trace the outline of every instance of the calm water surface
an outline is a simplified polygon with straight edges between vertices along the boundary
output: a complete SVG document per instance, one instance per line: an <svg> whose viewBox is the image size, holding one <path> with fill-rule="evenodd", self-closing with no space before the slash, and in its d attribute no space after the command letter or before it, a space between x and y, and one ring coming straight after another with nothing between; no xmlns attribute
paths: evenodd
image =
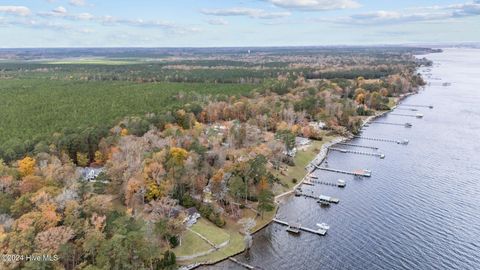
<svg viewBox="0 0 480 270"><path fill-rule="evenodd" d="M328 172L315 172L320 179L333 182L340 178L348 181L345 189L320 185L303 188L318 195L323 194L340 198L340 204L321 209L313 199L292 197L286 200L279 210L277 217L285 220L301 222L304 226L315 228L316 223L326 222L332 227L326 236L322 237L306 233L296 237L286 233L284 227L274 223L255 235L250 260L241 255L236 258L263 269L480 269L480 50L468 49L446 49L444 53L427 55L435 63L431 70L424 68L420 70L430 84L419 94L408 98L403 104L433 104L435 109L419 108L418 112L426 116L422 119L390 115L378 120L399 123L411 122L412 128L373 124L363 132L363 136L410 140L409 146L356 139L352 143L380 147L378 151L387 155L384 160L372 157L333 152L328 157L330 167L348 170L367 168L373 171L372 177L361 180ZM230 262L224 262L204 269L243 269ZM417 112L398 110L394 113L413 114ZM443 82L450 82L451 86L443 86Z"/></svg>

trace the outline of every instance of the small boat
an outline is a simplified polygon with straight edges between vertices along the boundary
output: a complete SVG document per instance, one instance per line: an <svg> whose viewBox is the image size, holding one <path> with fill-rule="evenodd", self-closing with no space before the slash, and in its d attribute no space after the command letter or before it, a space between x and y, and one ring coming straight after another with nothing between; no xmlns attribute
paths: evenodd
<svg viewBox="0 0 480 270"><path fill-rule="evenodd" d="M318 200L317 203L321 204L319 205L323 207L330 206L330 202L325 200Z"/></svg>
<svg viewBox="0 0 480 270"><path fill-rule="evenodd" d="M292 224L288 224L288 226L286 230L287 232L295 234L299 234L300 232L301 225L298 223L290 223Z"/></svg>
<svg viewBox="0 0 480 270"><path fill-rule="evenodd" d="M326 230L330 229L330 226L325 223L319 223L321 224L317 223L316 225L320 228Z"/></svg>
<svg viewBox="0 0 480 270"><path fill-rule="evenodd" d="M417 113L416 116L418 118L422 118L425 116L423 114Z"/></svg>

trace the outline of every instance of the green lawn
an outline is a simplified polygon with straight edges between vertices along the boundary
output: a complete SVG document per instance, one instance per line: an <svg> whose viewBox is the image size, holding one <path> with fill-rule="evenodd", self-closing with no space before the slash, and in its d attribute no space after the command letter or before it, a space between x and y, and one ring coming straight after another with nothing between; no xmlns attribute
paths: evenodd
<svg viewBox="0 0 480 270"><path fill-rule="evenodd" d="M197 262L213 262L218 261L242 251L244 248L244 238L238 231L238 227L230 221L227 224L225 228L219 228L210 222L201 218L196 224L191 227L192 230L201 234L215 244L219 245L229 240L228 246L223 247L218 250L206 255L192 259L193 260L180 261L181 264L189 264ZM213 247L210 245L200 237L187 229L182 236L182 241L181 245L173 250L177 256L187 256L196 254L210 250Z"/></svg>
<svg viewBox="0 0 480 270"><path fill-rule="evenodd" d="M217 245L219 245L223 243L228 240L229 240L230 236L226 231L216 226L210 222L202 218L200 219L199 219L197 223L192 226L191 229L196 232L199 233Z"/></svg>
<svg viewBox="0 0 480 270"><path fill-rule="evenodd" d="M243 251L245 248L244 236L239 233L239 232L232 229L225 229L230 235L230 240L227 246L222 248L207 255L195 258L195 259L183 261L179 261L178 264L186 265L199 262L203 262L212 263L217 262ZM178 257L176 249L174 251Z"/></svg>
<svg viewBox="0 0 480 270"><path fill-rule="evenodd" d="M173 250L177 257L178 256L187 256L207 251L213 247L210 245L193 232L187 230L182 234L181 239L181 245Z"/></svg>

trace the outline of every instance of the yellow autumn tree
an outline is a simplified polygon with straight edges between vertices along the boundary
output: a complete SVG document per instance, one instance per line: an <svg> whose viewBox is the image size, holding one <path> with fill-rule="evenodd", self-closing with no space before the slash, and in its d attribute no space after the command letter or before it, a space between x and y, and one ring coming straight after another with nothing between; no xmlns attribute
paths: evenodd
<svg viewBox="0 0 480 270"><path fill-rule="evenodd" d="M124 128L123 128L120 133L121 136L123 137L129 135L129 133L128 129Z"/></svg>
<svg viewBox="0 0 480 270"><path fill-rule="evenodd" d="M24 177L29 175L33 175L35 168L36 163L35 159L34 159L30 157L25 157L25 158L19 161L18 164L18 170L21 176Z"/></svg>
<svg viewBox="0 0 480 270"><path fill-rule="evenodd" d="M79 166L84 167L88 166L89 161L88 157L89 156L85 153L78 152L77 155L77 162Z"/></svg>
<svg viewBox="0 0 480 270"><path fill-rule="evenodd" d="M96 151L95 154L95 163L99 164L100 165L104 164L105 160L104 154L102 152L98 151Z"/></svg>
<svg viewBox="0 0 480 270"><path fill-rule="evenodd" d="M188 157L188 153L185 149L177 147L172 147L170 150L170 157L172 161L175 166L181 166L187 158Z"/></svg>

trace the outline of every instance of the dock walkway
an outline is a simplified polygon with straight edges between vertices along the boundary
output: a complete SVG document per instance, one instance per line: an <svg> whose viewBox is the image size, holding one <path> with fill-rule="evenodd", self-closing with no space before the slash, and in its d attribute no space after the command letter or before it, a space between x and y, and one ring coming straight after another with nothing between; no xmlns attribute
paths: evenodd
<svg viewBox="0 0 480 270"><path fill-rule="evenodd" d="M374 121L369 123L376 124L391 125L398 126L410 127L414 126L410 123L396 123L388 122L378 121Z"/></svg>
<svg viewBox="0 0 480 270"><path fill-rule="evenodd" d="M337 183L333 182L324 181L313 179L311 179L307 182L305 182L303 183L308 185L311 184L318 184L330 186L343 187L345 187L345 184L340 184L338 181Z"/></svg>
<svg viewBox="0 0 480 270"><path fill-rule="evenodd" d="M229 257L228 259L233 262L247 269L253 270L254 268L255 270L255 267L248 264L242 262L238 260L233 257Z"/></svg>
<svg viewBox="0 0 480 270"><path fill-rule="evenodd" d="M364 177L371 177L371 173L367 171L363 170L363 172L357 171L359 172L355 171L351 172L352 171L346 171L337 169L322 167L315 165L316 168L320 170L328 171L338 173L350 175Z"/></svg>
<svg viewBox="0 0 480 270"><path fill-rule="evenodd" d="M309 194L303 193L297 193L300 195L305 197L310 198L317 200L323 201L325 202L334 203L338 204L340 200L337 198L332 197L324 195L317 196Z"/></svg>
<svg viewBox="0 0 480 270"><path fill-rule="evenodd" d="M348 153L362 155L377 157L384 159L385 157L385 155L381 153L376 153L366 152L351 150L339 148L337 148L332 147L328 150L335 151L343 153Z"/></svg>
<svg viewBox="0 0 480 270"><path fill-rule="evenodd" d="M371 146L367 146L355 144L345 143L338 143L337 145L347 146L361 148L376 150L380 149L377 147Z"/></svg>
<svg viewBox="0 0 480 270"><path fill-rule="evenodd" d="M354 136L354 138L356 138L366 140L377 141L384 142L388 142L400 144L408 144L409 141L407 140L403 140L403 141L391 139L379 138L368 137L360 136Z"/></svg>
<svg viewBox="0 0 480 270"><path fill-rule="evenodd" d="M412 115L414 114L408 114L394 113L390 113L390 115L399 116L407 117L418 118L423 118L423 114L418 114Z"/></svg>
<svg viewBox="0 0 480 270"><path fill-rule="evenodd" d="M432 105L425 105L409 104L401 104L398 106L407 107L420 107L433 109L435 107Z"/></svg>
<svg viewBox="0 0 480 270"><path fill-rule="evenodd" d="M301 226L297 227L301 230L311 233L316 234L322 236L324 236L327 232L327 230L320 228L316 230L314 229L308 228ZM283 221L276 218L273 219L274 222L279 224L282 225L289 227L290 225L291 224L286 221Z"/></svg>

